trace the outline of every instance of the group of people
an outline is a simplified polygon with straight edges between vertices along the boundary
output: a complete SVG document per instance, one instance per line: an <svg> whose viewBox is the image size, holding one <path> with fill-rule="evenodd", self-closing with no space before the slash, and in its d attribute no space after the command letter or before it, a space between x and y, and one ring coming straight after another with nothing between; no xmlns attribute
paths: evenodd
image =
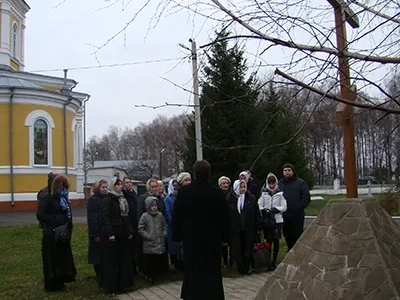
<svg viewBox="0 0 400 300"><path fill-rule="evenodd" d="M133 189L131 177L113 178L109 183L101 179L93 185L93 193L87 203L87 212L89 243L88 256L97 276L99 286L110 292L125 292L133 289L135 275L143 274L154 284L160 275L169 271L170 265L184 273L184 279L181 295L181 299L224 299L222 282L221 257L225 267L236 265L240 274L251 274L253 262L252 254L253 246L262 236L273 245L271 270L275 269L279 250L279 238L284 234L289 251L302 233L304 224L304 209L311 200L306 182L294 176L294 166L289 164L283 166L283 178L279 181L275 174L269 173L264 184L260 191L253 182L250 171L241 172L238 179L232 183L228 177L222 176L218 181L219 188L214 188L210 182L211 168L207 160L196 161L193 167L193 180L190 173L183 172L169 182L168 193L164 188L163 182L153 178L146 182L147 192L139 197ZM68 199L68 178L63 175L49 175L47 193L39 193L39 204L37 215L43 229L42 253L45 289L49 291L64 289L64 283L75 280L76 272L69 239L60 241L55 237L55 230L66 223L72 233L72 215Z"/></svg>
<svg viewBox="0 0 400 300"><path fill-rule="evenodd" d="M309 189L305 181L294 176L294 166L290 164L285 164L282 169L283 178L279 181L275 174L269 173L260 191L252 180L251 171L242 171L232 185L229 177L221 176L218 181L219 188L224 192L229 207L230 219L230 238L229 245L223 248L222 254L224 266L236 265L240 274L252 274L253 258L253 247L255 243L260 242L264 239L271 245L271 263L269 267L271 271L276 269L279 250L279 243L283 233L289 252L303 232L305 214L304 210L310 201Z"/></svg>

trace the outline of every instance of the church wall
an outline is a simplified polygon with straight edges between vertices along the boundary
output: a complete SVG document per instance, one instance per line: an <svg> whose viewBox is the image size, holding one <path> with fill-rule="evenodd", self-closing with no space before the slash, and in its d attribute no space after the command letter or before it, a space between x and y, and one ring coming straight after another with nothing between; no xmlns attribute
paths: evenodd
<svg viewBox="0 0 400 300"><path fill-rule="evenodd" d="M50 107L42 105L13 104L14 132L14 142L13 146L14 152L14 166L29 166L29 160L30 156L29 147L29 127L25 126L25 122L26 118L31 111L38 110L46 111L53 119L55 126L52 130L52 166L64 166L65 160L64 155L64 135L63 112L63 108ZM67 151L68 167L73 167L73 133L71 130L72 122L75 114L67 109ZM8 103L6 106L7 121L8 121ZM9 160L6 158L6 164L2 163L1 165L9 165ZM5 129L9 127L7 122L5 127L1 127ZM8 149L7 151L7 157L8 155Z"/></svg>
<svg viewBox="0 0 400 300"><path fill-rule="evenodd" d="M64 129L64 113L63 104L67 102L68 97L60 92L64 82L63 78L36 75L29 73L9 72L2 68L1 74L10 79L3 78L0 93L0 211L11 210L36 210L37 206L36 196L38 191L47 184L47 174L50 172L65 173L65 154L67 156L68 177L70 181L70 192L69 197L72 207L84 204L82 162L81 127L80 110L75 120L78 107L85 98L87 94L75 93L72 105L68 105L66 111L66 125ZM0 1L0 64L7 66L17 71L23 71L24 65L24 51L25 17L30 8L21 1ZM43 131L46 126L45 124L36 123L38 127L34 128L35 120L44 119L47 124L49 146L47 153ZM14 94L12 110L12 125L10 129L9 106L11 87L14 87ZM13 176L10 175L10 132L12 128L12 151ZM76 83L68 78L67 83L68 88L74 88ZM16 85L11 79L22 79ZM14 33L13 26L17 26L17 37ZM77 135L80 143L74 145ZM33 134L39 137L35 142ZM75 134L75 124L79 131ZM64 133L67 140L65 146ZM34 165L35 161L42 164ZM42 92L38 85L42 86ZM35 144L36 150L32 149Z"/></svg>
<svg viewBox="0 0 400 300"><path fill-rule="evenodd" d="M20 174L16 173L18 174L14 174L14 193L36 193L47 184L47 174ZM10 193L10 178L9 174L0 174L0 193ZM76 175L67 174L70 181L70 191L75 193L76 189ZM56 170L62 173L62 170ZM14 171L19 171L18 169Z"/></svg>
<svg viewBox="0 0 400 300"><path fill-rule="evenodd" d="M8 104L1 104L0 102L0 135L1 139L0 156L0 166L7 165L9 165L9 146L8 148L9 142L9 113Z"/></svg>
<svg viewBox="0 0 400 300"><path fill-rule="evenodd" d="M14 193L21 193L36 192L45 185L47 178L47 174L51 171L55 171L59 173L65 173L64 156L64 137L63 108L51 107L43 105L31 105L15 103L13 106L13 148L14 182ZM29 127L24 125L28 114L35 110L41 110L45 111L52 117L55 126L52 130L52 162L51 166L30 166L30 160ZM0 150L0 193L10 193L9 158L9 104L0 103L0 135L2 139ZM76 172L74 169L74 164L73 133L71 129L75 114L67 109L67 139L68 170L71 187L71 191L76 191Z"/></svg>

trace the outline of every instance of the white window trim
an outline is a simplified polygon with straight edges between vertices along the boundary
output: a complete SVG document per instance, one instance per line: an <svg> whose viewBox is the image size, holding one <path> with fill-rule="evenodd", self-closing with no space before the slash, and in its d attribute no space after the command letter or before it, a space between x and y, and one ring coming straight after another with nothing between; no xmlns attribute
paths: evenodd
<svg viewBox="0 0 400 300"><path fill-rule="evenodd" d="M83 160L82 139L82 126L80 121L78 121L76 117L75 117L72 122L71 126L71 130L73 133L73 140L74 168L76 169L83 168Z"/></svg>
<svg viewBox="0 0 400 300"><path fill-rule="evenodd" d="M39 167L52 167L52 152L53 148L52 139L52 129L56 127L53 119L50 114L45 111L41 110L34 110L28 114L25 120L25 126L29 127L29 162L30 166ZM47 123L48 129L48 165L34 165L34 153L33 148L34 144L33 129L35 123L38 119L42 119Z"/></svg>
<svg viewBox="0 0 400 300"><path fill-rule="evenodd" d="M19 27L17 23L15 22L12 23L11 32L11 54L12 58L13 58L18 60L19 50L18 52L19 46L18 40L19 38ZM14 43L14 26L16 26L16 28L15 45Z"/></svg>

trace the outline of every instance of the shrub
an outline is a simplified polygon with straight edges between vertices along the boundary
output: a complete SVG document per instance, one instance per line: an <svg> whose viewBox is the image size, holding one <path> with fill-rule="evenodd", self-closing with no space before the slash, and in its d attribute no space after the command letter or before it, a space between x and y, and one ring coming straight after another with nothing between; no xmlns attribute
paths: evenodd
<svg viewBox="0 0 400 300"><path fill-rule="evenodd" d="M381 194L381 197L380 202L383 209L390 215L396 214L399 210L400 204L400 191L396 191L394 190L396 189L392 188Z"/></svg>

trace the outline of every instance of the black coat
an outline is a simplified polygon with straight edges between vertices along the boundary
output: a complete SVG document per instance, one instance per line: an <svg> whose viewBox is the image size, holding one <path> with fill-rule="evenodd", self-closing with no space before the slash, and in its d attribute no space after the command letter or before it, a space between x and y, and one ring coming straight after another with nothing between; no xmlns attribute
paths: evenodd
<svg viewBox="0 0 400 300"><path fill-rule="evenodd" d="M288 180L282 178L279 182L279 188L283 191L283 195L287 202L287 210L283 214L284 220L289 220L293 219L304 218L305 214L305 209L311 201L309 189L307 183L302 179L298 178L294 176Z"/></svg>
<svg viewBox="0 0 400 300"><path fill-rule="evenodd" d="M68 223L72 233L72 220L68 220L67 211L62 210L58 196L48 194L40 200L37 212L37 218L43 226L42 233L43 233L42 244L42 257L45 289L50 291L60 288L64 282L70 282L75 280L76 272L70 242L59 242L55 241L53 228Z"/></svg>
<svg viewBox="0 0 400 300"><path fill-rule="evenodd" d="M178 192L173 210L172 224L173 232L172 238L176 242L183 242L184 256L184 278L182 287L181 298L187 300L219 300L224 299L224 294L222 282L221 261L221 254L222 250L221 243L227 243L229 239L229 213L226 199L222 191L213 187L205 180L195 179L191 184L181 187Z"/></svg>
<svg viewBox="0 0 400 300"><path fill-rule="evenodd" d="M256 241L257 235L257 231L261 230L261 223L260 225L261 216L257 202L254 196L250 192L246 192L245 197L243 208L244 227L245 239L245 252L248 258L252 256L252 252L253 246ZM242 263L242 252L240 240L240 233L242 229L241 222L241 214L239 214L237 207L237 199L234 193L231 193L229 200L230 223L231 245L231 255L233 262L238 263Z"/></svg>
<svg viewBox="0 0 400 300"><path fill-rule="evenodd" d="M88 244L88 264L99 265L101 264L102 251L102 247L101 242L95 242L96 237L100 238L101 234L100 231L100 213L102 198L100 195L94 194L88 199L86 207L87 212L88 234L89 239Z"/></svg>
<svg viewBox="0 0 400 300"><path fill-rule="evenodd" d="M259 199L260 195L260 191L256 183L250 178L247 183L247 190L252 194L253 194L256 199Z"/></svg>
<svg viewBox="0 0 400 300"><path fill-rule="evenodd" d="M136 236L138 227L138 211L137 213L138 207L138 196L136 192L134 190L130 191L123 190L123 192L124 196L128 203L129 207L129 216L133 230L134 235Z"/></svg>
<svg viewBox="0 0 400 300"><path fill-rule="evenodd" d="M100 228L103 247L103 255L102 264L101 283L103 287L111 291L122 291L129 288L133 285L133 273L132 251L130 246L131 242L128 238L129 234L133 234L133 230L128 216L124 217L121 214L118 197L110 193L103 198L101 205ZM109 237L114 235L116 240L113 242L109 241Z"/></svg>

